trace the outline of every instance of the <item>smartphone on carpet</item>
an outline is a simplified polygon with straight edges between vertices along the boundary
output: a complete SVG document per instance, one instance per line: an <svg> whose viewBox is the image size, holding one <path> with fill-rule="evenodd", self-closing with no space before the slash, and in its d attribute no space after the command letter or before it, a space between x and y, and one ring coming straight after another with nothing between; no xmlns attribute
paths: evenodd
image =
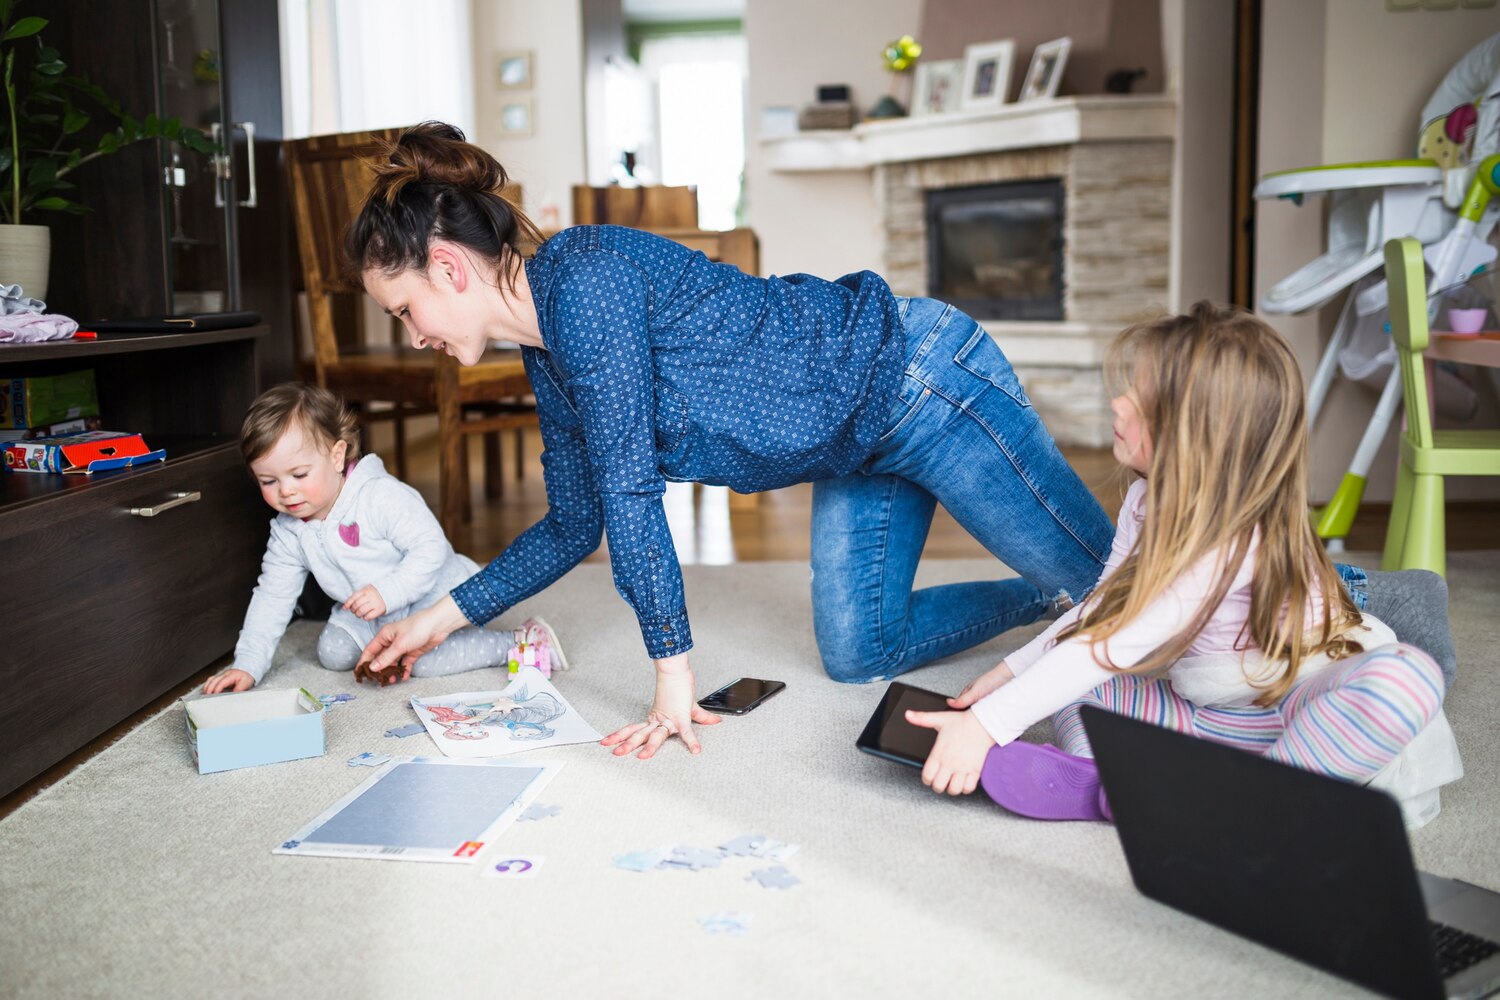
<svg viewBox="0 0 1500 1000"><path fill-rule="evenodd" d="M743 715L749 712L786 687L785 682L742 677L714 691L699 701L699 705L705 709L713 712L732 715Z"/></svg>

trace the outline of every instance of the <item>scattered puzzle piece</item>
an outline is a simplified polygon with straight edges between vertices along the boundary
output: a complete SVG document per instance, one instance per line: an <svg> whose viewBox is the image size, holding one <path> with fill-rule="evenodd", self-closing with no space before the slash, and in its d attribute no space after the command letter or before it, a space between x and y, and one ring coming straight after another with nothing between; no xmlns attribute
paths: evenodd
<svg viewBox="0 0 1500 1000"><path fill-rule="evenodd" d="M737 936L745 934L748 930L748 926L752 918L751 914L735 911L720 911L698 919L700 924L706 932L713 934L727 934Z"/></svg>
<svg viewBox="0 0 1500 1000"><path fill-rule="evenodd" d="M364 752L348 760L347 764L351 766L367 766L374 767L383 764L391 759L391 755L381 754L377 754L370 752Z"/></svg>
<svg viewBox="0 0 1500 1000"><path fill-rule="evenodd" d="M419 722L391 729L386 731L385 736L390 737L398 737L403 738L419 734L426 732L426 727Z"/></svg>
<svg viewBox="0 0 1500 1000"><path fill-rule="evenodd" d="M552 817L560 813L561 807L557 805L532 804L518 817L518 821L534 821Z"/></svg>
<svg viewBox="0 0 1500 1000"><path fill-rule="evenodd" d="M636 851L614 857L613 862L615 866L626 870L640 872L655 868L665 859L661 851Z"/></svg>
<svg viewBox="0 0 1500 1000"><path fill-rule="evenodd" d="M704 849L688 846L680 846L673 848L671 857L665 861L663 865L680 866L685 866L695 871L703 868L716 867L722 863L723 857L718 851Z"/></svg>
<svg viewBox="0 0 1500 1000"><path fill-rule="evenodd" d="M768 839L764 836L750 835L742 835L720 845L719 850L728 855L737 856L759 856L759 852Z"/></svg>
<svg viewBox="0 0 1500 1000"><path fill-rule="evenodd" d="M747 879L758 881L763 888L773 888L786 889L800 883L800 879L790 873L788 869L783 866L776 866L771 868L759 869L751 872Z"/></svg>
<svg viewBox="0 0 1500 1000"><path fill-rule="evenodd" d="M319 701L326 707L330 708L340 704L344 704L355 700L355 696L345 693L327 694L319 696Z"/></svg>

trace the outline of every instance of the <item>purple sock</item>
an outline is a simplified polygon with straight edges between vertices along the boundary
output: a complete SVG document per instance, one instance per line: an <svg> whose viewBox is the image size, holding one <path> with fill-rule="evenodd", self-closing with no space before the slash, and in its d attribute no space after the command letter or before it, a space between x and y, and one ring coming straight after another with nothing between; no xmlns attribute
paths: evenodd
<svg viewBox="0 0 1500 1000"><path fill-rule="evenodd" d="M1033 818L1057 820L1106 820L1111 818L1105 804L1096 766L1092 759L1070 755L1053 746L1017 741L990 751L981 773L981 785L992 800L1013 813Z"/></svg>

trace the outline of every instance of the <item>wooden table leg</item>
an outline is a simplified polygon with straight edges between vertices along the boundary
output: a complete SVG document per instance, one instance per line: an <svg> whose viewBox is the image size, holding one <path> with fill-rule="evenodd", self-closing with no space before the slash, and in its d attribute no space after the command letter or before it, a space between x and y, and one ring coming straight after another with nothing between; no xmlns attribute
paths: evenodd
<svg viewBox="0 0 1500 1000"><path fill-rule="evenodd" d="M459 386L459 362L445 353L437 352L435 358L436 404L439 434L439 521L450 542L458 549L464 525L463 518L464 485L466 479L464 465L465 453Z"/></svg>

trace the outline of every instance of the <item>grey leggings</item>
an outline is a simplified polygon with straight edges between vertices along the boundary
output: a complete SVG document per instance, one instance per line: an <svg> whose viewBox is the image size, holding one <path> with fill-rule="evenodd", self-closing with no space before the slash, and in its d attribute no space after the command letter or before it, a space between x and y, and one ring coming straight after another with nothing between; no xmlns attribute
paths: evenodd
<svg viewBox="0 0 1500 1000"><path fill-rule="evenodd" d="M418 677L443 676L502 664L512 641L510 631L502 632L471 626L456 630L436 648L419 658L413 666L412 675ZM320 664L329 670L350 671L357 665L363 647L347 630L330 621L320 635L317 652Z"/></svg>

